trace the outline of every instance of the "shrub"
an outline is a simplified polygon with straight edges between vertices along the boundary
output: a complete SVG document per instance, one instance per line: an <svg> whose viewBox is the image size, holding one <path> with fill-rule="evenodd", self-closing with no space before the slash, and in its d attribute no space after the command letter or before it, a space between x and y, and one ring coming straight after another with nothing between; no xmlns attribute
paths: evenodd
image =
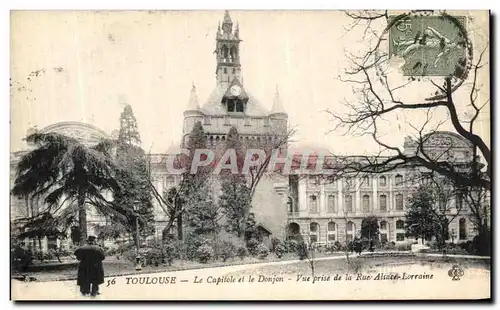
<svg viewBox="0 0 500 310"><path fill-rule="evenodd" d="M169 266L171 266L174 260L174 259L179 258L179 249L178 244L172 241L168 241L164 243L163 248L162 258L161 262L163 263L164 262L168 263Z"/></svg>
<svg viewBox="0 0 500 310"><path fill-rule="evenodd" d="M334 245L336 249L336 251L345 251L346 249L346 248L345 244L342 243L338 241L337 240L334 244Z"/></svg>
<svg viewBox="0 0 500 310"><path fill-rule="evenodd" d="M396 250L396 247L394 242L385 242L380 244L380 249L386 251L392 251Z"/></svg>
<svg viewBox="0 0 500 310"><path fill-rule="evenodd" d="M296 249L296 253L300 260L303 260L307 258L308 256L308 249L306 244L304 243L306 242L300 242L299 244L298 242Z"/></svg>
<svg viewBox="0 0 500 310"><path fill-rule="evenodd" d="M161 250L157 248L148 248L143 252L141 256L142 256L143 262L145 266L149 266L154 265L152 266L157 266L162 263L163 259L163 254Z"/></svg>
<svg viewBox="0 0 500 310"><path fill-rule="evenodd" d="M472 241L472 248L474 253L479 255L488 256L491 254L490 234L491 234L489 230L487 233L480 234L474 237Z"/></svg>
<svg viewBox="0 0 500 310"><path fill-rule="evenodd" d="M253 256L256 256L258 253L258 247L260 243L257 239L252 238L247 241L247 246L246 244L249 253Z"/></svg>
<svg viewBox="0 0 500 310"><path fill-rule="evenodd" d="M298 245L298 242L295 240L287 240L283 242L283 246L284 246L287 253L296 253Z"/></svg>
<svg viewBox="0 0 500 310"><path fill-rule="evenodd" d="M236 255L241 259L239 260L243 260L248 254L247 249L243 246L239 246L236 250Z"/></svg>
<svg viewBox="0 0 500 310"><path fill-rule="evenodd" d="M213 247L207 244L199 247L196 251L196 255L198 259L198 261L202 263L206 263L214 256L214 252Z"/></svg>
<svg viewBox="0 0 500 310"><path fill-rule="evenodd" d="M282 244L284 243L279 243L275 246L274 251L274 252L278 258L282 258L287 251L286 252L286 247Z"/></svg>
<svg viewBox="0 0 500 310"><path fill-rule="evenodd" d="M396 250L399 251L407 251L411 250L411 243L407 242L401 242L396 244Z"/></svg>
<svg viewBox="0 0 500 310"><path fill-rule="evenodd" d="M257 254L259 259L264 259L268 256L269 252L269 249L263 244L259 244L257 247Z"/></svg>
<svg viewBox="0 0 500 310"><path fill-rule="evenodd" d="M236 248L234 244L228 241L223 241L219 247L220 257L222 258L223 262L226 262L228 258L233 258L235 254L236 250Z"/></svg>
<svg viewBox="0 0 500 310"><path fill-rule="evenodd" d="M277 251L276 250L276 247L282 243L280 239L274 237L272 238L271 239L271 247L270 251L273 252Z"/></svg>
<svg viewBox="0 0 500 310"><path fill-rule="evenodd" d="M195 260L199 259L197 250L202 246L205 245L210 245L210 240L204 236L203 235L189 234L188 234L185 239L184 244L185 258L191 260Z"/></svg>

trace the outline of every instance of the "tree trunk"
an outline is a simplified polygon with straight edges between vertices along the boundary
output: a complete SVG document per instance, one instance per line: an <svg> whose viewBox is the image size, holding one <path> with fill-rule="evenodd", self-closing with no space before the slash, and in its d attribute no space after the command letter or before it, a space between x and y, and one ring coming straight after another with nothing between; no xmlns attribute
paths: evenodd
<svg viewBox="0 0 500 310"><path fill-rule="evenodd" d="M78 212L79 216L80 236L80 243L81 245L85 244L85 243L87 239L87 214L85 206L85 196L81 193L80 192L78 199Z"/></svg>
<svg viewBox="0 0 500 310"><path fill-rule="evenodd" d="M183 240L183 228L182 217L182 213L178 215L177 220L177 231L178 239L179 241Z"/></svg>

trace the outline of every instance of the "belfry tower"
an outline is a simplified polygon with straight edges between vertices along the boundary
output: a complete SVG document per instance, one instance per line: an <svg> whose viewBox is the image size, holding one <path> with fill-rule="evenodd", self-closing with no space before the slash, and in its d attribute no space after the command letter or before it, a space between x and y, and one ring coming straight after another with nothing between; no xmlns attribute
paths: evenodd
<svg viewBox="0 0 500 310"><path fill-rule="evenodd" d="M220 23L219 24L216 35L216 50L215 50L217 66L216 67L217 85L223 84L226 89L235 78L242 84L241 75L241 69L239 45L241 41L239 37L239 28L238 24L233 32L233 23L228 11L225 11L224 17L221 30Z"/></svg>

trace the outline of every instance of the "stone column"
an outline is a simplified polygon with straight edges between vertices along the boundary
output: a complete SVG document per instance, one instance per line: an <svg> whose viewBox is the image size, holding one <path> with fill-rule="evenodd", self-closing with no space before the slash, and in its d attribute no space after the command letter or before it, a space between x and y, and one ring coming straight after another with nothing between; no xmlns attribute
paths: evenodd
<svg viewBox="0 0 500 310"><path fill-rule="evenodd" d="M355 196L354 198L355 200L354 204L355 214L360 214L361 212L360 186L360 182L359 178L356 177L355 182Z"/></svg>

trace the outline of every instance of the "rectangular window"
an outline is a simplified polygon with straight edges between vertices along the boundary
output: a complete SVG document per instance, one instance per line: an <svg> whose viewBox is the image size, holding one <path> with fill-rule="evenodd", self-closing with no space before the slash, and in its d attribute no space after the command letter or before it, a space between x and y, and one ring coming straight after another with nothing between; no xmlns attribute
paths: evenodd
<svg viewBox="0 0 500 310"><path fill-rule="evenodd" d="M229 116L225 116L224 119L224 124L226 125L230 125L230 117Z"/></svg>
<svg viewBox="0 0 500 310"><path fill-rule="evenodd" d="M335 213L336 211L336 200L334 195L328 195L328 209L327 207L328 213Z"/></svg>
<svg viewBox="0 0 500 310"><path fill-rule="evenodd" d="M368 195L364 195L362 199L363 199L363 204L362 209L363 207L363 212L369 212L370 210L370 196Z"/></svg>
<svg viewBox="0 0 500 310"><path fill-rule="evenodd" d="M264 126L269 126L269 118L264 118Z"/></svg>
<svg viewBox="0 0 500 310"><path fill-rule="evenodd" d="M329 234L328 237L328 241L336 241L335 234Z"/></svg>
<svg viewBox="0 0 500 310"><path fill-rule="evenodd" d="M379 184L381 187L385 187L387 184L387 180L385 176L381 176L379 179Z"/></svg>
<svg viewBox="0 0 500 310"><path fill-rule="evenodd" d="M380 239L381 243L389 242L388 241L388 237L386 233L381 233L380 235Z"/></svg>
<svg viewBox="0 0 500 310"><path fill-rule="evenodd" d="M312 195L310 196L309 197L309 207L310 213L318 213L318 200L316 195Z"/></svg>
<svg viewBox="0 0 500 310"><path fill-rule="evenodd" d="M353 212L353 204L352 197L353 196L349 195L345 197L345 211L348 212Z"/></svg>
<svg viewBox="0 0 500 310"><path fill-rule="evenodd" d="M381 211L387 211L387 196L385 195L381 195L380 198L380 206L379 206Z"/></svg>
<svg viewBox="0 0 500 310"><path fill-rule="evenodd" d="M311 235L310 237L310 241L311 245L312 243L316 243L318 240L317 235Z"/></svg>
<svg viewBox="0 0 500 310"><path fill-rule="evenodd" d="M405 239L405 234L403 233L397 233L396 236L396 241L404 241Z"/></svg>
<svg viewBox="0 0 500 310"><path fill-rule="evenodd" d="M396 210L398 211L402 211L403 209L403 195L401 194L397 194L395 198L396 206Z"/></svg>
<svg viewBox="0 0 500 310"><path fill-rule="evenodd" d="M204 119L204 125L210 125L211 123L211 117L209 116L205 116Z"/></svg>
<svg viewBox="0 0 500 310"><path fill-rule="evenodd" d="M404 229L404 221L400 220L399 219L396 223L396 229Z"/></svg>
<svg viewBox="0 0 500 310"><path fill-rule="evenodd" d="M250 118L249 117L245 117L244 120L244 125L247 126L251 126Z"/></svg>
<svg viewBox="0 0 500 310"><path fill-rule="evenodd" d="M370 186L370 180L368 176L364 176L362 179L362 187L365 188L369 188Z"/></svg>

